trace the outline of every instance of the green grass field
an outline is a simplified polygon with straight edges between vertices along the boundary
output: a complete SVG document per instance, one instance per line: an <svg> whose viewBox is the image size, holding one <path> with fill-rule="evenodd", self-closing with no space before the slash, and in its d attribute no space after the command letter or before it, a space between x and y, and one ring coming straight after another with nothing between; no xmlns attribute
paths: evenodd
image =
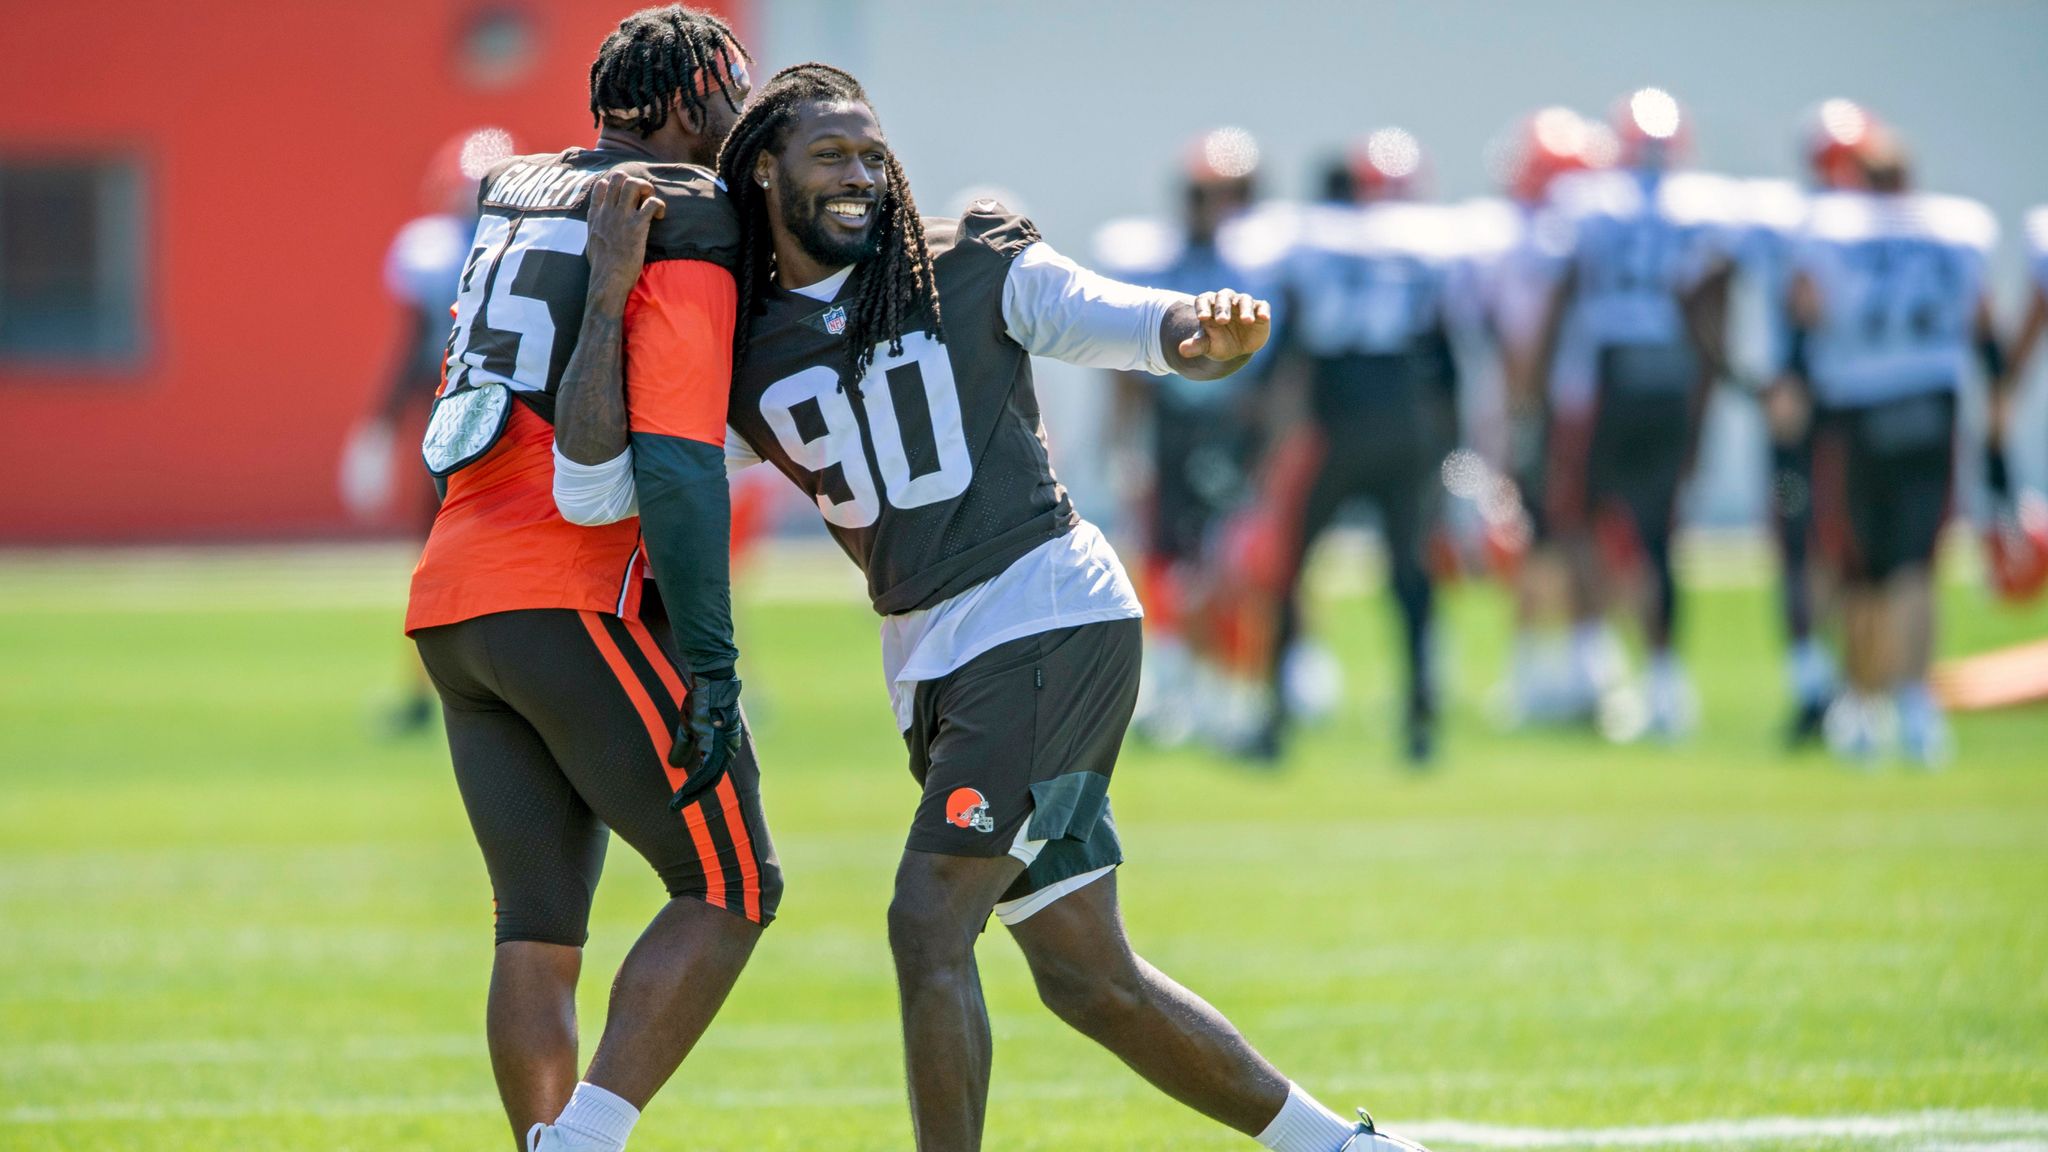
<svg viewBox="0 0 2048 1152"><path fill-rule="evenodd" d="M1694 596L1688 645L1707 711L1702 735L1681 749L1607 747L1589 738L1495 734L1482 703L1503 665L1507 605L1490 587L1453 591L1446 628L1456 692L1441 768L1415 778L1393 759L1391 648L1383 602L1338 594L1319 613L1349 672L1347 709L1279 776L1253 775L1198 754L1129 751L1114 791L1130 858L1122 888L1139 950L1225 1010L1281 1067L1334 1105L1361 1103L1443 1147L2048 1148L2048 709L1961 718L1958 761L1944 774L1859 773L1777 750L1781 682L1767 587L1738 579ZM482 1045L481 1011L491 944L489 891L436 735L394 744L373 737L369 701L398 675L403 558L380 551L200 559L10 558L0 575L0 1149L473 1149L509 1147ZM879 683L874 626L864 607L770 564L740 612L749 691L789 895L722 1019L635 1132L636 1149L908 1148L883 911L913 792ZM982 947L997 1040L991 1150L1253 1148L1168 1103L1038 1007L1014 948L997 928ZM597 1035L609 973L661 895L651 873L623 846L614 848L586 962L585 1038ZM1958 585L1947 592L1947 651L1968 653L2048 631L2048 606L2015 614Z"/></svg>

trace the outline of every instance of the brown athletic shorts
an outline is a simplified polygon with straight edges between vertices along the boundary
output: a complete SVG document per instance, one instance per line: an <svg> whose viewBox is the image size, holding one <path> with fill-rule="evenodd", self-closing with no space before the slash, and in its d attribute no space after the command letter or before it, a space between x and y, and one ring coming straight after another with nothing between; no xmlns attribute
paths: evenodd
<svg viewBox="0 0 2048 1152"><path fill-rule="evenodd" d="M917 685L911 726L906 733L912 775L924 789L906 845L911 850L958 856L1015 856L1028 866L996 908L1006 922L1014 922L1123 861L1106 793L1135 704L1141 659L1141 621L1131 619L1091 623L1027 636L992 648L944 677Z"/></svg>
<svg viewBox="0 0 2048 1152"><path fill-rule="evenodd" d="M580 946L585 940L592 897L603 865L609 827L649 862L672 896L698 899L764 925L774 918L783 880L761 809L758 766L750 740L716 788L679 813L668 805L683 774L666 763L684 691L665 616L651 594L637 622L598 612L548 609L495 613L414 633L421 657L441 697L456 779L493 885L497 941L526 940Z"/></svg>

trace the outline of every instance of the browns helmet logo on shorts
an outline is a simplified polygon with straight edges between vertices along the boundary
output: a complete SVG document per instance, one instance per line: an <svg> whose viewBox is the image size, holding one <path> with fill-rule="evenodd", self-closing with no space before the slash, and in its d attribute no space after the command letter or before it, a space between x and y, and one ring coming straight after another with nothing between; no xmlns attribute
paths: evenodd
<svg viewBox="0 0 2048 1152"><path fill-rule="evenodd" d="M994 831L995 823L990 813L987 799L977 790L970 787L955 788L947 799L947 822L962 829L970 829L986 833Z"/></svg>

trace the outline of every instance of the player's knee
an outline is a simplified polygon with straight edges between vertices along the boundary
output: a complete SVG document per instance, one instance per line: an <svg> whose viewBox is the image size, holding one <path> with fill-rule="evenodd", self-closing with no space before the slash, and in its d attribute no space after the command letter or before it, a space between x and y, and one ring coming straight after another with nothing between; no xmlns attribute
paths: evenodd
<svg viewBox="0 0 2048 1152"><path fill-rule="evenodd" d="M936 972L970 963L976 927L963 923L943 888L929 882L900 877L887 914L888 938L899 971Z"/></svg>
<svg viewBox="0 0 2048 1152"><path fill-rule="evenodd" d="M1134 957L1125 956L1108 963L1085 962L1081 960L1036 958L1030 966L1041 1002L1062 1020L1083 1033L1091 1033L1141 1011L1147 1002L1148 988Z"/></svg>

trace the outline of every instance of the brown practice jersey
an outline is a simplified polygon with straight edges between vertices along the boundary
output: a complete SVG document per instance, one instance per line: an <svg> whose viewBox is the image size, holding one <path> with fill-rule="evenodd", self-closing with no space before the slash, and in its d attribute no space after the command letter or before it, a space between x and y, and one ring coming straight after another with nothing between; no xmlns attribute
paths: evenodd
<svg viewBox="0 0 2048 1152"><path fill-rule="evenodd" d="M730 664L729 624L722 621L723 565L671 565L708 585L671 595L661 553L725 555L723 512L707 500L662 532L654 515L593 528L572 525L558 514L552 497L551 423L554 397L582 321L589 271L586 248L590 185L607 171L622 170L651 181L667 205L647 240L647 263L627 310L625 337L636 429L649 432L641 451L653 461L716 453L721 442L729 375L729 338L738 243L737 220L713 173L693 166L655 163L617 151L572 149L560 153L515 157L495 165L480 183L478 223L459 285L446 353L444 393L502 383L518 398L503 436L486 454L449 475L447 494L414 577L406 631L517 609L564 608L636 616L645 557L652 553L682 648ZM699 626L727 637L684 635Z"/></svg>
<svg viewBox="0 0 2048 1152"><path fill-rule="evenodd" d="M860 275L858 269L830 303L771 286L752 322L748 352L736 371L728 419L745 444L813 497L838 543L866 574L872 604L883 615L925 608L988 579L1043 543L1070 531L1080 519L1051 466L1028 354L1005 330L1003 288L1013 260L1039 236L1029 221L985 200L960 219L926 219L939 296L944 342L917 331L905 336L900 357L879 344L863 380L847 381L846 308Z"/></svg>
<svg viewBox="0 0 2048 1152"><path fill-rule="evenodd" d="M713 173L691 165L650 163L617 152L571 148L560 153L514 157L493 166L480 184L478 225L459 286L446 358L446 390L503 382L544 416L552 415L552 396L572 352L582 317L589 272L586 247L590 184L609 171L622 171L650 181L666 204L664 215L652 223L647 243L647 263L695 259L734 269L738 254L738 222Z"/></svg>

